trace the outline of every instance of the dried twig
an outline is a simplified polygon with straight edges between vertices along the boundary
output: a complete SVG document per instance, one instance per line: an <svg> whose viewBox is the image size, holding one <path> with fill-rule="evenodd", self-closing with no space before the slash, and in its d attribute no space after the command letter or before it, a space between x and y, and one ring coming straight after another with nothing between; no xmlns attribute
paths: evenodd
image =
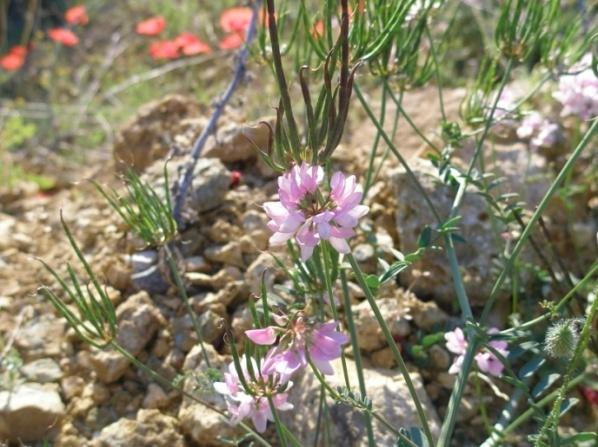
<svg viewBox="0 0 598 447"><path fill-rule="evenodd" d="M252 41L255 37L257 30L257 25L261 4L261 0L255 0L252 7L253 12L250 24L247 33L244 46L238 55L236 66L230 83L217 103L210 119L195 143L191 153L191 159L187 166L185 171L179 182L175 195L173 215L175 220L180 227L182 224L182 207L193 177L193 172L202 150L209 136L214 132L217 123L226 105L243 78L246 70L246 64L249 54L249 49Z"/></svg>

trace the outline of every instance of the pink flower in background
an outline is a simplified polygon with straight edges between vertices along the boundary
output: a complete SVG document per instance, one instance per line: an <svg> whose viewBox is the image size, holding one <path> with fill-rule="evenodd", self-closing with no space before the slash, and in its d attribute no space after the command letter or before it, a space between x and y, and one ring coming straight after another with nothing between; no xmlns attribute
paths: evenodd
<svg viewBox="0 0 598 447"><path fill-rule="evenodd" d="M217 382L213 384L215 391L225 396L228 410L231 416L231 423L237 424L246 417L251 418L256 430L261 433L265 431L268 421L274 421L267 397L271 396L275 408L280 411L292 410L293 406L289 401L287 392L293 384L274 372L265 374L263 367L260 375L258 364L254 359L250 359L255 377L250 374L247 367L247 358L243 355L240 359L241 371L251 393L244 389L233 361L228 367L228 371L224 372L224 382Z"/></svg>
<svg viewBox="0 0 598 447"><path fill-rule="evenodd" d="M53 28L48 31L48 35L50 39L65 46L70 46L68 47L76 46L79 42L79 38L70 30L66 28Z"/></svg>
<svg viewBox="0 0 598 447"><path fill-rule="evenodd" d="M468 343L461 328L458 328L445 334L446 348L451 352L458 355L449 369L449 374L458 374L461 369ZM498 377L503 374L504 366L495 354L489 350L485 349L475 355L475 360L480 370L485 373ZM493 340L487 344L504 357L509 354L507 341L500 340ZM493 328L488 331L489 334L497 334L499 329Z"/></svg>
<svg viewBox="0 0 598 447"><path fill-rule="evenodd" d="M598 115L598 79L591 68L592 56L589 52L582 59L579 63L571 67L571 72L576 72L576 74L570 75L562 75L559 80L558 90L553 95L563 106L561 116L576 115L585 120L589 120Z"/></svg>
<svg viewBox="0 0 598 447"><path fill-rule="evenodd" d="M555 145L560 140L560 127L555 123L550 122L537 112L532 112L523 119L516 132L518 137L525 140L529 140L532 147L537 148L542 147L549 148Z"/></svg>
<svg viewBox="0 0 598 447"><path fill-rule="evenodd" d="M274 233L269 240L272 246L284 245L287 241L294 237L301 250L301 259L305 261L310 258L316 245L323 240L328 240L335 249L341 253L348 253L350 249L346 239L356 234L353 229L361 218L369 211L369 207L359 204L363 194L361 186L357 184L355 176L346 177L339 171L332 176L330 184L330 192L326 193L320 185L324 179L324 170L319 166L312 166L305 162L295 166L288 172L279 177L279 202L265 202L264 208L269 218L268 226Z"/></svg>
<svg viewBox="0 0 598 447"><path fill-rule="evenodd" d="M136 26L136 33L140 35L147 36L155 36L161 33L165 29L166 23L164 17L160 16L156 16L140 22Z"/></svg>
<svg viewBox="0 0 598 447"><path fill-rule="evenodd" d="M307 366L309 357L313 363L323 374L334 375L334 370L330 362L335 359L340 357L342 352L342 346L349 342L349 337L338 331L336 322L318 323L312 326L305 323L302 318L292 322L287 330L271 326L266 328L245 331L246 335L255 343L259 345L274 345L278 333L282 333L280 345L269 351L263 364L262 371L267 374L278 373L283 380L288 380L298 369Z"/></svg>
<svg viewBox="0 0 598 447"><path fill-rule="evenodd" d="M85 6L83 5L77 5L66 10L65 15L65 20L68 24L73 25L86 25L89 21Z"/></svg>

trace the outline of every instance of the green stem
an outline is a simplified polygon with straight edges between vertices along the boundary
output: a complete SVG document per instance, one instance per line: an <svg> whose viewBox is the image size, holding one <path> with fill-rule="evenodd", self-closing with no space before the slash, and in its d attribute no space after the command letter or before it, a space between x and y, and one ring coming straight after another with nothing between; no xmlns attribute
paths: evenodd
<svg viewBox="0 0 598 447"><path fill-rule="evenodd" d="M382 138L386 143L388 147L402 165L410 179L414 182L416 188L421 194L438 222L442 221L440 216L430 198L413 172L404 158L396 148L390 138L379 123L357 84L354 85L354 90L364 109L376 127ZM392 98L392 91L389 91L390 94Z"/></svg>
<svg viewBox="0 0 598 447"><path fill-rule="evenodd" d="M531 418L536 414L538 408L545 406L555 399L556 399L561 389L557 389L536 403L532 405L524 412L506 427L495 427L491 436L482 443L480 447L493 447L505 444L499 444L506 436ZM570 381L566 387L567 391L573 388L583 381L587 377L583 373Z"/></svg>
<svg viewBox="0 0 598 447"><path fill-rule="evenodd" d="M508 336L518 332L526 330L538 324L546 321L550 319L552 315L558 313L576 294L578 290L582 288L590 282L598 272L598 263L595 263L588 273L556 304L552 311L543 314L514 328L507 329L501 332L501 335Z"/></svg>
<svg viewBox="0 0 598 447"><path fill-rule="evenodd" d="M438 94L440 109L443 122L447 122L446 116L443 97L441 83L440 75L438 58L436 50L430 29L427 22L425 26L425 31L428 38L430 44L430 48L434 65L435 75L436 79L436 83Z"/></svg>
<svg viewBox="0 0 598 447"><path fill-rule="evenodd" d="M287 440L282 427L283 425L279 418L279 416L276 407L275 407L271 396L268 396L267 398L269 406L273 416L276 429L282 447L287 447Z"/></svg>
<svg viewBox="0 0 598 447"><path fill-rule="evenodd" d="M370 289L367 284L358 264L353 255L349 254L347 257L358 282L363 291L387 342L397 362L400 371L404 379L411 397L413 399L418 417L425 435L430 446L434 446L434 440L427 421L427 417L409 374L409 372L401 354Z"/></svg>
<svg viewBox="0 0 598 447"><path fill-rule="evenodd" d="M555 432L558 427L558 423L560 416L560 407L565 398L569 383L573 374L578 366L579 361L587 345L594 318L598 310L598 299L594 299L585 321L577 344L575 348L574 353L568 365L566 373L563 378L563 383L560 388L550 413L539 433L538 437L535 444L536 447L549 447L548 440L551 432Z"/></svg>
<svg viewBox="0 0 598 447"><path fill-rule="evenodd" d="M183 282L181 277L172 252L168 246L168 244L164 244L164 248L166 256L166 260L180 295L183 300L187 311L190 317L200 345L202 350L202 355L207 366L209 369L211 367L208 355L204 344L200 326L195 313L191 307L184 283Z"/></svg>
<svg viewBox="0 0 598 447"><path fill-rule="evenodd" d="M350 335L360 392L363 397L367 397L367 393L365 381L363 373L363 368L360 349L359 347L357 333L353 316L345 271L341 268L340 272L340 276L342 287L346 321L347 319L347 325ZM373 429L370 414L366 412L366 425L369 447L375 447Z"/></svg>
<svg viewBox="0 0 598 447"><path fill-rule="evenodd" d="M565 178L589 142L598 127L598 120L594 120L592 124L559 173L553 182L534 212L507 260L504 268L501 272L494 285L484 307L481 318L482 323L486 320L493 305L498 292L517 258L530 235L533 228L546 208L550 200Z"/></svg>
<svg viewBox="0 0 598 447"><path fill-rule="evenodd" d="M370 187L372 182L372 176L374 169L374 163L380 139L380 133L379 130L376 134L370 153L368 167L365 180L364 187L363 198L365 198ZM383 128L386 116L387 85L384 81L382 88L381 108L379 122ZM401 96L402 98L402 91Z"/></svg>

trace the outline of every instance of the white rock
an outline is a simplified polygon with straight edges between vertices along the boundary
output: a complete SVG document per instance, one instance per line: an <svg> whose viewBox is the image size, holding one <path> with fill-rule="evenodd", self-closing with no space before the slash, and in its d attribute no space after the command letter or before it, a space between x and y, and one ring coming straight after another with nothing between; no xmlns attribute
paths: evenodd
<svg viewBox="0 0 598 447"><path fill-rule="evenodd" d="M9 391L0 391L0 439L17 442L29 442L40 441L44 439L50 439L55 435L55 431L65 413L65 407L57 391L34 383L24 383Z"/></svg>

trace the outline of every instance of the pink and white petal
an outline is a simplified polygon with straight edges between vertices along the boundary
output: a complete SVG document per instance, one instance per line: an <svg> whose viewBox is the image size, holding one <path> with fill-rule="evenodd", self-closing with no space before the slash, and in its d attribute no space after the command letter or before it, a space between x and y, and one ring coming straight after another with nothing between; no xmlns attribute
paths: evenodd
<svg viewBox="0 0 598 447"><path fill-rule="evenodd" d="M269 239L269 244L272 246L277 246L284 245L293 235L293 233L287 233L277 232L272 235Z"/></svg>
<svg viewBox="0 0 598 447"><path fill-rule="evenodd" d="M329 240L330 243L333 247L336 250L340 253L346 254L350 252L350 247L345 239L336 237L330 237Z"/></svg>
<svg viewBox="0 0 598 447"><path fill-rule="evenodd" d="M246 330L245 335L254 343L260 345L271 345L275 343L277 336L275 329L271 326L266 327L266 328Z"/></svg>

